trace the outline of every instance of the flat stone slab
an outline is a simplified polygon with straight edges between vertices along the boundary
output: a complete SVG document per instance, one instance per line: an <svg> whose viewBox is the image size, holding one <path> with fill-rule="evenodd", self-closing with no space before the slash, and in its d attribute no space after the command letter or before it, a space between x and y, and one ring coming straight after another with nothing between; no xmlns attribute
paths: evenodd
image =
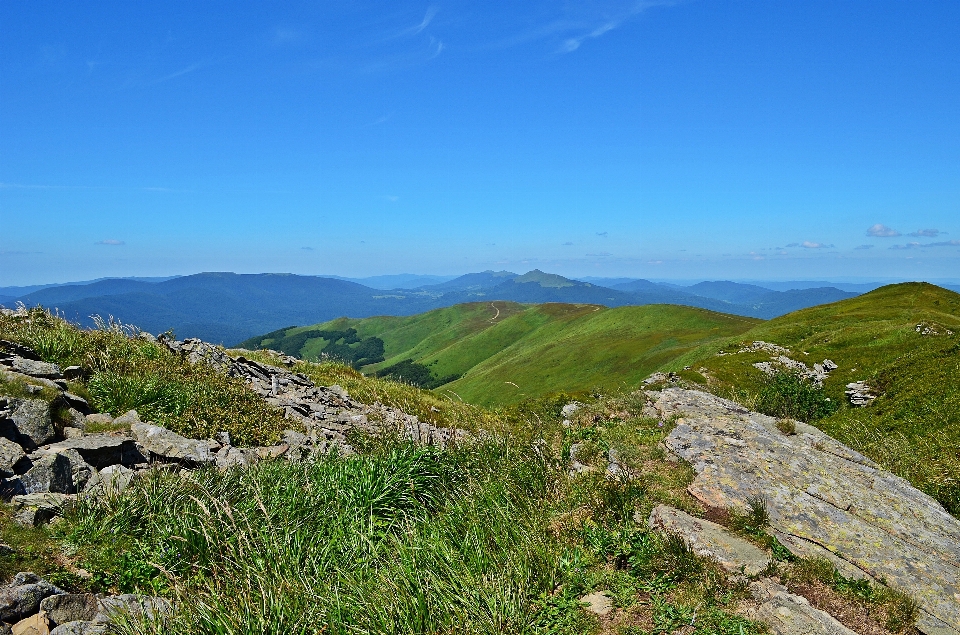
<svg viewBox="0 0 960 635"><path fill-rule="evenodd" d="M161 426L149 423L138 423L131 425L131 431L137 441L151 453L169 460L199 464L212 463L216 459L210 452L208 442L185 438Z"/></svg>
<svg viewBox="0 0 960 635"><path fill-rule="evenodd" d="M69 439L40 448L43 453L58 454L68 450L76 450L85 462L98 469L117 464L132 465L146 461L137 448L134 440L130 437L102 434L90 434L79 437Z"/></svg>
<svg viewBox="0 0 960 635"><path fill-rule="evenodd" d="M786 435L776 429L776 420L704 392L667 388L657 396L656 406L662 417L681 416L663 444L669 451L688 461L698 474L687 490L710 507L747 509L750 499L764 499L774 531L803 540L784 540L784 546L801 556L808 555L811 542L867 575L911 594L922 606L917 628L929 635L960 635L960 520L950 515L937 501L810 425L797 425L797 435Z"/></svg>
<svg viewBox="0 0 960 635"><path fill-rule="evenodd" d="M601 591L597 591L584 596L580 598L580 602L586 605L585 610L596 615L604 616L610 613L614 608L614 604L612 598L605 592Z"/></svg>
<svg viewBox="0 0 960 635"><path fill-rule="evenodd" d="M678 509L665 505L659 505L651 511L648 523L649 527L656 531L680 536L690 549L697 555L715 560L729 573L742 573L749 576L759 575L770 563L770 556L757 546L731 533L720 525L704 519L695 518Z"/></svg>
<svg viewBox="0 0 960 635"><path fill-rule="evenodd" d="M748 612L748 617L766 624L773 635L858 635L827 613L811 606L805 598L789 593L785 587L768 578L751 584L750 591L761 604L755 611Z"/></svg>

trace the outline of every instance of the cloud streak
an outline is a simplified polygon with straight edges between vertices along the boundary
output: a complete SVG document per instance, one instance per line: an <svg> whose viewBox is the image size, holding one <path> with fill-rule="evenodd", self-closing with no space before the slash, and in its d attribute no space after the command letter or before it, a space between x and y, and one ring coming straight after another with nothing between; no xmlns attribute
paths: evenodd
<svg viewBox="0 0 960 635"><path fill-rule="evenodd" d="M960 240L952 240L948 241L944 241L929 243L912 242L901 245L894 245L890 247L890 249L901 250L934 247L960 247Z"/></svg>
<svg viewBox="0 0 960 635"><path fill-rule="evenodd" d="M923 229L913 232L909 233L908 235L914 237L934 238L938 237L942 233L947 233L941 231L937 229Z"/></svg>
<svg viewBox="0 0 960 635"><path fill-rule="evenodd" d="M99 245L116 246L124 245L125 243L124 241L115 239L104 239L93 244Z"/></svg>
<svg viewBox="0 0 960 635"><path fill-rule="evenodd" d="M865 235L872 237L897 237L901 235L898 231L885 225L879 223L869 227Z"/></svg>

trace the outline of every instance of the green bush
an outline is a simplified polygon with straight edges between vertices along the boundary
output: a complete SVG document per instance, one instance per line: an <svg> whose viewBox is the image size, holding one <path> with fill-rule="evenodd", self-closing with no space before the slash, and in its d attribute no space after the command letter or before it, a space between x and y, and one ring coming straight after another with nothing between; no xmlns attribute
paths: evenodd
<svg viewBox="0 0 960 635"><path fill-rule="evenodd" d="M789 418L807 422L814 421L830 415L838 409L838 404L825 396L823 389L814 385L811 381L794 373L780 372L772 376L761 389L756 402L756 409L762 413L780 418Z"/></svg>

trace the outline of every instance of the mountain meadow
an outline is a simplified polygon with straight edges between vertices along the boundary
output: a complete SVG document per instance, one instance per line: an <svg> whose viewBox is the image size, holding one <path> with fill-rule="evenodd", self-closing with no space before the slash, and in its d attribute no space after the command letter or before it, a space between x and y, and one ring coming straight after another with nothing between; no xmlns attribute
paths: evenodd
<svg viewBox="0 0 960 635"><path fill-rule="evenodd" d="M0 390L5 506L0 517L0 576L9 581L0 620L24 633L27 622L53 633L520 633L534 635L737 635L799 632L833 634L952 633L960 623L949 596L960 577L950 557L960 525L960 295L928 283L889 285L858 296L766 320L671 304L609 307L588 303L467 302L410 316L343 318L267 332L233 349L148 334L113 319L85 329L41 308L0 311ZM873 539L847 542L846 529ZM837 495L850 502L823 506ZM36 606L21 598L44 596Z"/></svg>

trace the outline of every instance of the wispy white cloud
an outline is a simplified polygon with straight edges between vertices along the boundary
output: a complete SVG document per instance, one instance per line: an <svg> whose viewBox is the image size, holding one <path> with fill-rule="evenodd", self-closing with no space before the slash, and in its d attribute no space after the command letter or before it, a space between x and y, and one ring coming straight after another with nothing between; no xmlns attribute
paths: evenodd
<svg viewBox="0 0 960 635"><path fill-rule="evenodd" d="M362 127L371 127L381 125L385 123L391 119L394 113L389 113L376 119L363 125Z"/></svg>
<svg viewBox="0 0 960 635"><path fill-rule="evenodd" d="M934 238L938 237L942 233L947 233L941 231L937 229L923 229L913 232L909 233L908 235L914 237Z"/></svg>
<svg viewBox="0 0 960 635"><path fill-rule="evenodd" d="M898 250L923 248L932 247L960 247L960 240L951 240L949 241L942 241L930 243L926 243L912 242L901 245L894 245L889 248Z"/></svg>
<svg viewBox="0 0 960 635"><path fill-rule="evenodd" d="M604 24L587 33L578 36L567 38L562 45L560 51L566 53L574 51L580 47L583 41L599 37L608 32L618 27L622 21L612 21Z"/></svg>
<svg viewBox="0 0 960 635"><path fill-rule="evenodd" d="M817 249L832 248L835 246L831 244L826 244L817 242L807 241L803 241L800 246L807 249Z"/></svg>
<svg viewBox="0 0 960 635"><path fill-rule="evenodd" d="M415 35L420 33L429 26L429 25L438 12L438 8L436 6L432 6L427 9L423 19L420 24L417 25L408 30L408 34Z"/></svg>
<svg viewBox="0 0 960 635"><path fill-rule="evenodd" d="M117 246L124 245L125 243L124 241L115 239L105 239L94 243L98 245Z"/></svg>
<svg viewBox="0 0 960 635"><path fill-rule="evenodd" d="M149 82L150 85L154 85L162 83L193 72L205 65L201 62L197 62L179 70Z"/></svg>
<svg viewBox="0 0 960 635"><path fill-rule="evenodd" d="M877 223L867 229L866 235L872 237L897 237L901 235L898 231L885 225Z"/></svg>
<svg viewBox="0 0 960 635"><path fill-rule="evenodd" d="M856 250L866 250L871 249L875 246L874 245L868 244L863 244L853 248Z"/></svg>

